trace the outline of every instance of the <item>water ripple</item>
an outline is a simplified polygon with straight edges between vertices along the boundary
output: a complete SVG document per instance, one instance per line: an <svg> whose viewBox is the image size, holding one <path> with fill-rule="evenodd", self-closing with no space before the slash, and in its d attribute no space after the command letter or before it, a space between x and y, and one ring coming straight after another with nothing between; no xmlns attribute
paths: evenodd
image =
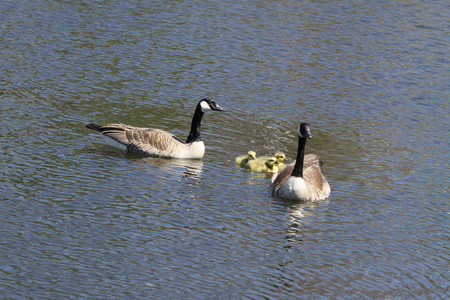
<svg viewBox="0 0 450 300"><path fill-rule="evenodd" d="M1 10L3 35L0 133L3 138L0 156L2 215L0 252L5 263L1 266L3 291L8 298L85 298L226 299L359 298L448 298L449 225L447 156L448 100L445 4L441 2L356 4L352 3L227 1L147 3L136 1L109 3L34 3L7 2ZM268 176L247 171L233 164L235 156L254 149L261 156L283 150L291 161L296 155L296 128L302 120L312 123L314 139L308 141L306 152L319 154L332 189L330 199L316 203L299 203L271 197ZM165 129L184 139L188 133L194 107L201 97L214 97L227 112L206 114L202 123L202 136L207 150L203 161L171 160L130 156L104 145L100 137L84 127L87 122L114 122Z"/></svg>

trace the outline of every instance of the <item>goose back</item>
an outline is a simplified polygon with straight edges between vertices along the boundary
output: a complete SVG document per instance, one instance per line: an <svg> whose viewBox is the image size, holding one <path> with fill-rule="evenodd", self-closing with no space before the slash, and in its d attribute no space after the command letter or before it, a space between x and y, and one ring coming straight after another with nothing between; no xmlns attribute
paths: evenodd
<svg viewBox="0 0 450 300"><path fill-rule="evenodd" d="M142 155L177 158L200 158L204 155L205 149L204 144L201 140L190 143L184 143L171 133L159 129L135 127L122 124L108 124L94 129L101 132L107 143L111 145L136 154Z"/></svg>

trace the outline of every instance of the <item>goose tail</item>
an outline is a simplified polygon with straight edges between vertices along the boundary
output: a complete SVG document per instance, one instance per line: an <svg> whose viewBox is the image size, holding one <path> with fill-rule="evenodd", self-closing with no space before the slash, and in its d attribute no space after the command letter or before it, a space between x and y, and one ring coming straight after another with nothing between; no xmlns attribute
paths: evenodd
<svg viewBox="0 0 450 300"><path fill-rule="evenodd" d="M95 131L100 131L100 128L103 127L95 123L89 123L91 124L87 124L86 127L90 129L97 130Z"/></svg>

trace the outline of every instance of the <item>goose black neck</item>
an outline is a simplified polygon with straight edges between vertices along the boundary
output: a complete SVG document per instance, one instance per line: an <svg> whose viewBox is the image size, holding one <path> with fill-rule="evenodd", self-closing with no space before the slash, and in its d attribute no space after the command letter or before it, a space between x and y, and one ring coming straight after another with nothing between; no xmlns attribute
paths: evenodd
<svg viewBox="0 0 450 300"><path fill-rule="evenodd" d="M306 138L300 137L299 136L298 146L298 150L296 160L296 162L292 173L291 176L298 177L303 177L303 171L304 157L304 153L306 142Z"/></svg>
<svg viewBox="0 0 450 300"><path fill-rule="evenodd" d="M186 143L190 143L201 140L200 139L200 131L201 121L204 113L203 112L201 108L200 104L198 104L193 117L191 125L191 129L188 137Z"/></svg>

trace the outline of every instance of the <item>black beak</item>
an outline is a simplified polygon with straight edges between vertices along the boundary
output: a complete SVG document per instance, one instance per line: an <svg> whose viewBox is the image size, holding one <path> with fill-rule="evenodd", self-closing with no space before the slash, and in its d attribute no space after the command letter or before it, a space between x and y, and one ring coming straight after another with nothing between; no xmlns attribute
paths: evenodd
<svg viewBox="0 0 450 300"><path fill-rule="evenodd" d="M214 106L213 110L221 111L225 111L222 107L217 104L215 104L215 108Z"/></svg>
<svg viewBox="0 0 450 300"><path fill-rule="evenodd" d="M308 125L305 129L305 137L309 139L313 138L312 137L311 130L310 132L310 128Z"/></svg>

